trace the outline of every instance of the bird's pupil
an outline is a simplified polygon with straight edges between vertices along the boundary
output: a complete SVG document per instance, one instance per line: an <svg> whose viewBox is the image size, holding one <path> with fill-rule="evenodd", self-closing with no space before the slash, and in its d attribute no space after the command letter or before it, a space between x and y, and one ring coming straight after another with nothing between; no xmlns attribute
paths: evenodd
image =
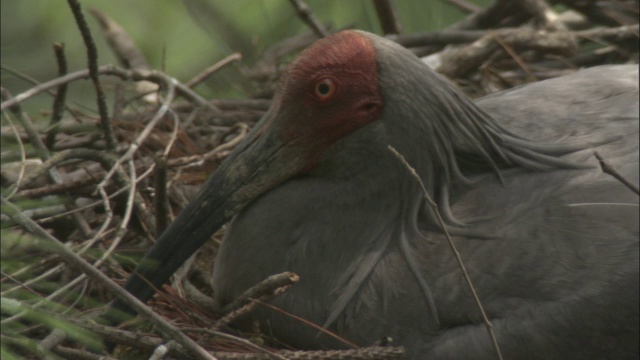
<svg viewBox="0 0 640 360"><path fill-rule="evenodd" d="M320 94L325 95L329 93L330 89L329 85L325 84L326 83L322 83L318 85L318 91Z"/></svg>

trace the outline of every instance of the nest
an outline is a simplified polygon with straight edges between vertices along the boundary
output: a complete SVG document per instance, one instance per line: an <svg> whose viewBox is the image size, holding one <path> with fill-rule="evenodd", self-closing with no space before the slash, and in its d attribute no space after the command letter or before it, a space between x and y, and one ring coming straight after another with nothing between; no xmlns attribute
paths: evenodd
<svg viewBox="0 0 640 360"><path fill-rule="evenodd" d="M161 319L169 319L171 329L183 331L196 345L167 337L166 324L150 328L148 319L132 321L117 329L94 322L114 296L114 284L122 285L139 259L210 175L269 108L276 83L288 58L331 31L317 20L310 8L300 1L290 1L300 17L310 28L310 32L272 45L255 65L243 73L255 88L254 96L246 99L204 99L194 90L205 78L242 58L235 53L206 69L190 81L182 83L167 74L149 68L141 52L121 26L100 11L90 10L123 66L98 66L95 46L78 2L68 1L88 50L89 69L67 73L63 47L56 47L60 76L15 96L2 87L2 260L2 348L5 353L32 358L55 356L72 359L109 359L98 354L105 340L117 344L116 358L147 358L168 352L171 358L207 358L207 353L221 359L303 358L307 359L338 358L350 359L403 358L404 350L383 339L367 347L341 351L298 351L270 337L264 328L242 333L227 325L233 321L296 285L297 276L291 273L275 274L223 309L212 300L210 273L224 228L175 276L171 286L165 285L149 305ZM573 72L578 68L611 63L638 63L638 4L634 1L560 1L568 10L559 14L543 0L499 1L483 10L460 0L448 1L471 14L463 20L439 32L403 34L390 1L373 1L386 36L408 48L459 85L471 96L478 96ZM97 116L70 106L65 87L72 81L91 78L97 92ZM43 92L55 92L49 126L36 125L20 107L20 103ZM109 115L102 84L109 75L117 78L114 107Z"/></svg>

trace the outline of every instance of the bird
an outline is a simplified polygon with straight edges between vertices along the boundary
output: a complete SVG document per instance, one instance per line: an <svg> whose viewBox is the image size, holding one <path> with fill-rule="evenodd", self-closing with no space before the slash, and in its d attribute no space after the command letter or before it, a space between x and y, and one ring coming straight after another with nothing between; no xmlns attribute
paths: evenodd
<svg viewBox="0 0 640 360"><path fill-rule="evenodd" d="M634 65L605 65L530 84L472 100L408 50L387 39L359 30L344 30L319 40L299 54L283 74L269 110L211 177L147 253L124 287L144 302L218 229L230 221L213 270L214 297L225 305L268 276L290 270L301 278L288 292L272 300L272 305L324 328L359 346L368 346L386 337L406 349L410 359L497 359L496 349L446 236L454 243L496 337L497 346L505 359L637 359L639 355L638 197L616 177L602 171L594 152L631 183L638 184L638 67ZM341 349L348 345L298 320L263 306L246 315L246 323L259 323L262 330L300 349ZM132 313L128 305L116 299L111 309Z"/></svg>

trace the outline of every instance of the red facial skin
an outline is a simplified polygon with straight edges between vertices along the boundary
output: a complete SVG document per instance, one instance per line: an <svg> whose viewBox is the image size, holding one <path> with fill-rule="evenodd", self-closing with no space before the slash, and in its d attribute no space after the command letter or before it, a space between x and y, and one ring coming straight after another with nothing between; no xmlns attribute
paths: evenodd
<svg viewBox="0 0 640 360"><path fill-rule="evenodd" d="M284 144L296 147L305 154L307 164L312 167L327 147L358 129L379 118L383 105L383 99L380 94L377 75L376 52L370 40L359 33L348 31L344 31L318 41L299 56L282 78L280 90L276 96L274 103L278 104L274 124Z"/></svg>

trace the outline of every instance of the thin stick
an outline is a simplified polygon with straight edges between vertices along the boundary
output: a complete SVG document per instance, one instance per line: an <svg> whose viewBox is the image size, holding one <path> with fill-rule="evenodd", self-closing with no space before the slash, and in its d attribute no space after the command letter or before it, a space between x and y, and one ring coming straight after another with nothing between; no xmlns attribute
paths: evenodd
<svg viewBox="0 0 640 360"><path fill-rule="evenodd" d="M535 76L531 71L529 67L514 49L503 41L500 36L496 33L492 32L495 40L514 60L518 65L527 75L529 81L534 82L539 80Z"/></svg>
<svg viewBox="0 0 640 360"><path fill-rule="evenodd" d="M252 312L259 304L264 303L270 302L274 298L279 296L287 292L294 285L285 285L280 287L274 288L272 291L268 292L261 296L256 298L247 298L250 302L245 304L238 308L228 313L216 321L213 328L218 329L223 327L241 317Z"/></svg>
<svg viewBox="0 0 640 360"><path fill-rule="evenodd" d="M159 156L155 161L155 171L153 176L154 188L154 202L156 221L156 235L159 236L163 233L167 226L169 221L169 217L168 213L169 204L167 192L167 158L164 156Z"/></svg>
<svg viewBox="0 0 640 360"><path fill-rule="evenodd" d="M124 80L142 81L147 80L159 84L166 85L173 84L176 88L176 92L180 95L200 105L215 111L220 111L217 107L209 102L193 91L182 84L177 80L159 71L154 70L150 71L137 71L124 69L111 65L105 65L98 68L98 73L108 75L117 76ZM48 91L61 85L62 84L89 77L90 75L89 70L85 69L71 73L38 85L8 100L2 102L0 106L0 111L22 102L42 92Z"/></svg>
<svg viewBox="0 0 640 360"><path fill-rule="evenodd" d="M65 106L65 101L67 90L67 84L62 84L58 89L54 98L53 109L51 116L50 125L45 142L45 144L49 150L53 151L55 140L59 127L59 123L63 115ZM53 47L58 66L58 76L64 76L67 72L67 64L64 52L64 43L54 43Z"/></svg>
<svg viewBox="0 0 640 360"><path fill-rule="evenodd" d="M638 195L640 195L640 191L639 187L623 176L602 158L602 157L597 151L593 154L598 160L600 164L601 168L603 172L612 176L618 180L627 187L631 190Z"/></svg>
<svg viewBox="0 0 640 360"><path fill-rule="evenodd" d="M290 2L293 6L296 11L297 15L309 26L318 37L322 38L328 36L329 34L325 29L323 25L319 22L310 8L304 1L300 0L290 0Z"/></svg>
<svg viewBox="0 0 640 360"><path fill-rule="evenodd" d="M3 112L6 118L9 123L12 130L15 135L20 151L20 168L17 179L14 186L10 187L7 195L7 199L10 199L18 190L22 183L25 174L26 162L26 151L18 130L15 126L12 120L10 115ZM3 95L5 89L2 87Z"/></svg>
<svg viewBox="0 0 640 360"><path fill-rule="evenodd" d="M223 152L231 149L238 145L246 136L248 134L249 128L245 123L237 123L234 127L240 128L240 133L236 137L229 141L216 147L203 155L194 155L171 159L168 160L168 167L177 167L198 166L202 164L206 161Z"/></svg>
<svg viewBox="0 0 640 360"><path fill-rule="evenodd" d="M182 331L187 332L191 332L204 333L218 337L235 342L244 346L248 348L265 354L274 359L282 360L286 360L288 359L268 349L253 343L248 340L229 334L214 330L199 328L183 328Z"/></svg>
<svg viewBox="0 0 640 360"><path fill-rule="evenodd" d="M97 61L98 57L97 49L93 40L87 23L82 13L80 3L76 0L68 0L68 4L71 9L81 34L87 50L88 66L89 74L96 90L98 111L100 116L100 120L104 133L108 150L116 150L116 142L113 133L113 128L108 113L106 101L106 97L102 88L99 78L98 65Z"/></svg>
<svg viewBox="0 0 640 360"><path fill-rule="evenodd" d="M399 22L396 10L394 4L391 0L373 0L374 6L384 34L399 34L402 32L402 28Z"/></svg>
<svg viewBox="0 0 640 360"><path fill-rule="evenodd" d="M258 300L253 300L261 305L278 312L284 315L294 319L319 331L333 338L354 349L360 348L354 343L323 327L301 317L285 311L277 307L262 301Z"/></svg>
<svg viewBox="0 0 640 360"><path fill-rule="evenodd" d="M272 293L274 290L283 286L294 284L299 281L299 277L297 274L290 272L284 272L284 273L273 275L247 290L241 295L222 309L222 313L227 313L237 309L249 302L254 298L258 298L266 294Z"/></svg>
<svg viewBox="0 0 640 360"><path fill-rule="evenodd" d="M209 76L218 71L227 65L233 62L238 61L242 59L242 55L239 53L235 53L226 57L215 64L207 68L198 74L193 78L184 84L188 88L192 88L208 78Z"/></svg>
<svg viewBox="0 0 640 360"><path fill-rule="evenodd" d="M458 9L465 12L469 13L473 13L482 11L482 8L476 5L466 1L462 0L444 0Z"/></svg>
<svg viewBox="0 0 640 360"><path fill-rule="evenodd" d="M492 325L486 314L479 298L476 292L470 277L465 267L461 257L453 241L441 216L436 203L432 200L423 183L422 180L415 170L397 150L389 144L388 148L394 156L396 156L418 182L425 196L437 217L438 221L451 248L463 273L465 280L471 292L485 324L499 360L503 359Z"/></svg>

